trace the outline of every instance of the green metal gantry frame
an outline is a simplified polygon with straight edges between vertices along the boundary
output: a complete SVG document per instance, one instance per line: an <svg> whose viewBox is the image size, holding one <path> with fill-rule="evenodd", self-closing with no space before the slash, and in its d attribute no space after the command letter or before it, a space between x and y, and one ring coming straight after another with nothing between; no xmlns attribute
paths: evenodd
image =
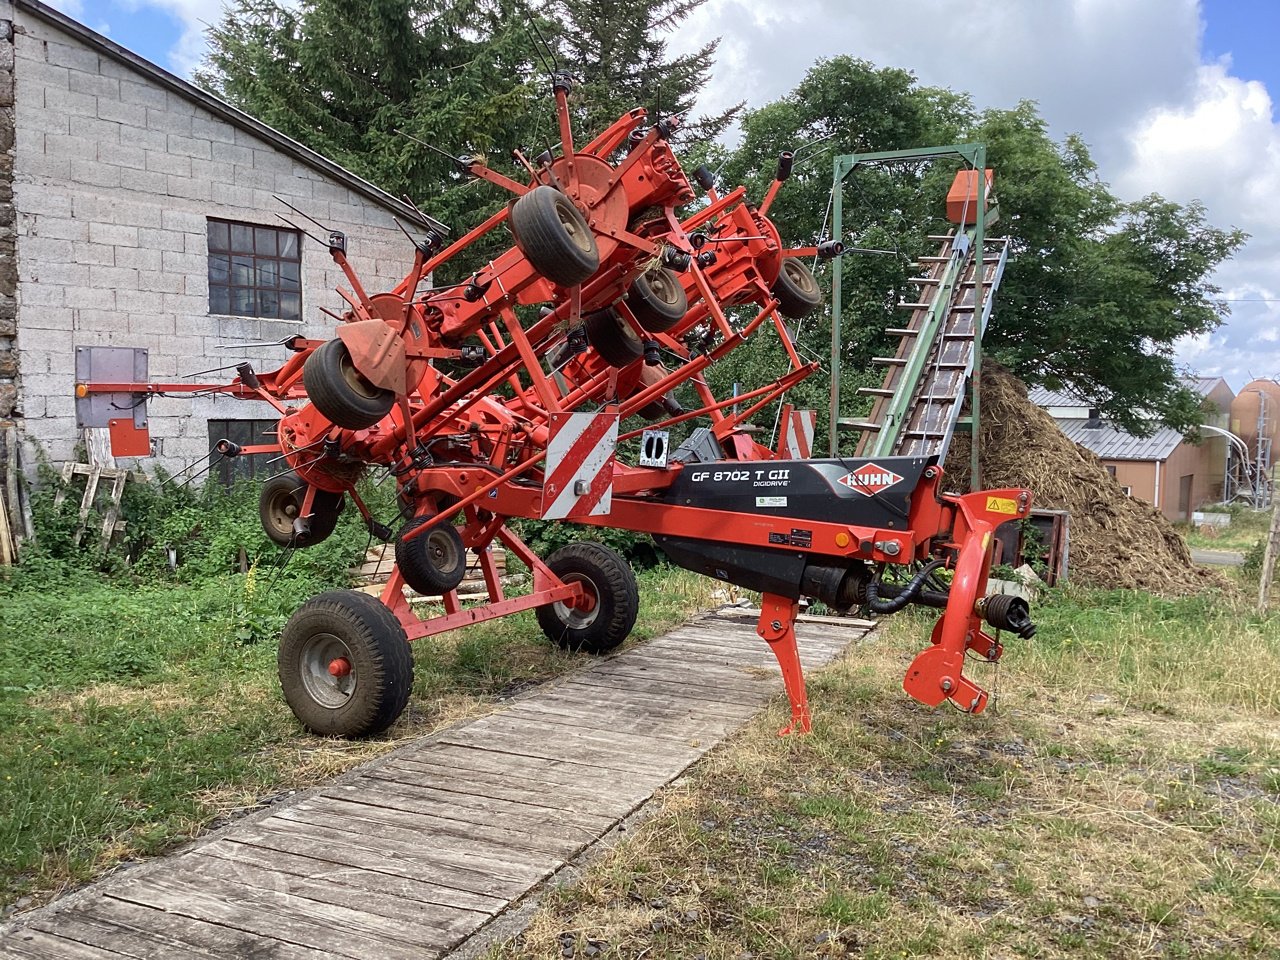
<svg viewBox="0 0 1280 960"><path fill-rule="evenodd" d="M926 159L957 155L979 172L977 176L976 221L974 227L974 256L978 259L975 275L974 332L970 386L971 490L981 489L978 424L980 413L979 382L980 378L983 311L985 292L985 236L987 189L986 178L982 173L986 163L986 148L984 142L835 156L832 195L832 238L841 239L843 232L843 181L860 164L890 160ZM837 265L832 274L832 319L829 445L831 458L838 456L838 429L841 364L842 271ZM904 379L901 385L914 390Z"/></svg>

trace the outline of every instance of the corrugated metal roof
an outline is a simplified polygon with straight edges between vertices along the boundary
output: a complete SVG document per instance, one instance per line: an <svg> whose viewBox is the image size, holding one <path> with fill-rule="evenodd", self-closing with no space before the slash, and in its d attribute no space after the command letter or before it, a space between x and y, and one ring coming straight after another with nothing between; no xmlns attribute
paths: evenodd
<svg viewBox="0 0 1280 960"><path fill-rule="evenodd" d="M1115 425L1105 422L1099 427L1085 426L1093 421L1083 419L1056 419L1056 423L1067 437L1103 459L1151 461L1165 460L1184 439L1181 433L1165 426L1151 436L1144 438L1137 437L1118 429Z"/></svg>
<svg viewBox="0 0 1280 960"><path fill-rule="evenodd" d="M1223 377L1205 377L1190 375L1180 378L1182 385L1204 397L1208 397L1218 384L1224 382Z"/></svg>
<svg viewBox="0 0 1280 960"><path fill-rule="evenodd" d="M1027 396L1033 404L1042 407L1088 407L1088 403L1077 396L1065 391L1054 391L1041 386L1030 388Z"/></svg>

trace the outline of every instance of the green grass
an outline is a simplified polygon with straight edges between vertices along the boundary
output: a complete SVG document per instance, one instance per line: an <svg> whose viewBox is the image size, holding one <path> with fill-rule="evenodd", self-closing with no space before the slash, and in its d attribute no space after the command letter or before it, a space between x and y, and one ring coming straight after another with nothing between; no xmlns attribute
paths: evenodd
<svg viewBox="0 0 1280 960"><path fill-rule="evenodd" d="M1213 533L1205 534L1200 527L1189 524L1179 524L1189 546L1199 549L1246 552L1266 536L1270 520L1270 511L1261 511L1240 507L1234 507L1230 509L1231 524L1224 528L1213 528Z"/></svg>
<svg viewBox="0 0 1280 960"><path fill-rule="evenodd" d="M1030 643L1009 639L995 706L978 718L905 700L899 685L908 658L927 641L929 616L901 615L887 621L878 640L809 679L816 728L810 737L776 739L782 704L704 760L687 781L662 793L654 817L590 867L579 883L548 895L524 934L493 947L491 960L515 960L556 955L556 936L568 929L604 945L600 957L728 958L774 956L1126 958L1134 956L1280 958L1280 699L1280 617L1257 618L1225 597L1165 601L1138 593L1058 592L1036 610L1040 634ZM976 663L968 669L990 688L995 672ZM691 911L709 919L696 927L678 919Z"/></svg>
<svg viewBox="0 0 1280 960"><path fill-rule="evenodd" d="M278 691L275 638L294 609L315 593L346 582L346 569L363 555L367 536L349 509L329 542L295 554L279 576L273 567L281 554L260 534L253 487L225 494L212 487L198 494L133 484L131 562L74 547L75 503L71 498L56 511L48 487L36 500L40 542L9 581L0 581L0 730L0 907L40 900L99 874L124 859L153 855L207 828L215 819L253 808L285 790L310 785L444 723L487 709L498 697L572 669L582 661L546 643L529 612L415 643L415 692L402 719L380 738L356 743L313 737L302 732ZM640 574L642 608L635 638L660 633L709 601L710 582L663 567ZM164 544L177 545L181 563L173 572L167 567ZM251 566L247 574L235 573L242 547Z"/></svg>

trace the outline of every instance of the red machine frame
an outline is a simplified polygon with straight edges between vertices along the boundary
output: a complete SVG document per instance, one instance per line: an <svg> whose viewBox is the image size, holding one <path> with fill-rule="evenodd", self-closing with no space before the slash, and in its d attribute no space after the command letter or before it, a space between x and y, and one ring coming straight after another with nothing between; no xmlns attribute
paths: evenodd
<svg viewBox="0 0 1280 960"><path fill-rule="evenodd" d="M329 251L350 285L334 340L290 340L291 358L277 370L259 373L245 365L228 385L85 381L76 395L213 393L270 403L281 417L275 444L218 447L222 454L283 453L297 481L284 499L290 544L304 545L349 495L372 530L382 529L354 488L370 464L389 469L411 522L396 536L397 554L433 556L425 545L434 535L447 557L453 538L478 554L488 602L464 607L455 588L443 589L444 614L420 620L405 598L406 562L398 561L380 598L404 640L413 640L536 607L583 619L608 598L599 577L558 573L505 525L508 518L545 518L553 499L573 501L566 519L758 552L784 548L788 557L836 571L831 600L863 602L886 564L946 566L951 572L949 590L929 602L943 609L929 647L911 663L903 688L924 703L981 712L988 696L962 673L967 653L995 662L1002 649L983 624L1025 628L1025 610L991 609L983 599L995 526L1027 516L1032 498L1026 490L992 490L955 497L941 493L942 470L930 463L911 492L906 522L874 525L808 518L799 539L794 515L673 501L668 493L691 463L636 466L620 463L601 443L621 443L698 417L706 419L724 465L787 462L754 439L746 423L818 367L801 359L783 318L803 316L820 305L816 284L801 260L819 248L786 249L767 213L792 164L786 153L764 198L753 206L742 186L721 196L701 170L705 200L683 219L677 212L697 196L669 147L670 121L644 129L645 111L630 111L579 150L574 144L565 77L553 82L561 150L532 161L514 152L529 179L520 183L478 162L459 163L466 173L507 190L515 200L447 247L437 230L418 243L409 273L391 291L369 294L347 259L345 236L330 233ZM811 728L794 627L801 588L764 590L758 629L779 661L792 710L787 732ZM700 374L769 326L779 338L790 367L772 382L727 399L717 399ZM576 478L572 497L556 485L580 465L547 459L554 435L572 414L599 419L576 455L606 462L591 481ZM510 228L516 243L459 284L422 289L425 281L494 230ZM528 595L507 598L489 547L496 540L530 568L534 582ZM295 712L313 730L358 735L384 728L399 711L394 704L371 719L318 721L291 699ZM331 656L332 644L319 660L339 690L359 667L359 651ZM683 411L671 394L690 383L700 406ZM616 424L638 414L656 423L617 435ZM916 603L929 594L917 584L898 591ZM382 615L355 610L355 622ZM600 650L622 641L610 635Z"/></svg>

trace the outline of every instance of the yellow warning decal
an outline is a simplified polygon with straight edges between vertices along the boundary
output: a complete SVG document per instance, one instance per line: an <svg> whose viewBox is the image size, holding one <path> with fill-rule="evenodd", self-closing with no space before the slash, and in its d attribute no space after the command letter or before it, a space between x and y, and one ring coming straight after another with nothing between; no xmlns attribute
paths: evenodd
<svg viewBox="0 0 1280 960"><path fill-rule="evenodd" d="M992 512L1011 515L1015 515L1019 513L1019 509L1017 501L1013 499L996 497L987 497L986 510Z"/></svg>

